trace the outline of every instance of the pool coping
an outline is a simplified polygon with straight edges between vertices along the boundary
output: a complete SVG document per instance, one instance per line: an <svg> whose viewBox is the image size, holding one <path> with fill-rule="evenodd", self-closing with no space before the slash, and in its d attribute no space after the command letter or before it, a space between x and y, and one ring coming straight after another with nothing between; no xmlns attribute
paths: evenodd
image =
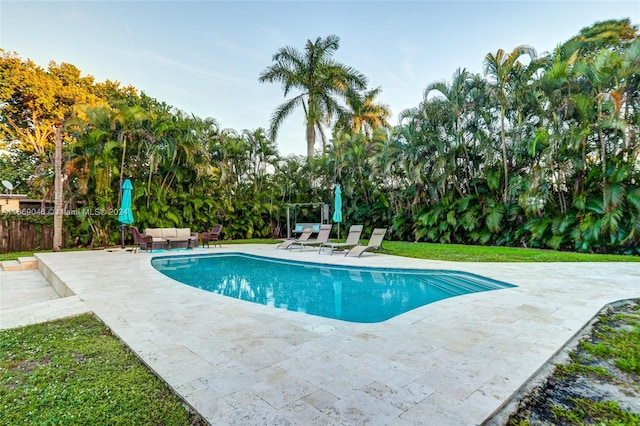
<svg viewBox="0 0 640 426"><path fill-rule="evenodd" d="M61 281L137 353L139 357L212 424L232 423L257 424L285 421L308 424L349 424L370 422L374 424L481 424L492 417L608 303L640 296L640 274L636 264L616 263L587 263L485 264L432 261L375 254L354 258L275 250L273 245L234 245L231 250L275 258L343 265L461 270L512 284L517 288L466 295L435 302L380 323L360 324L322 318L231 299L182 285L154 270L149 261L156 254L117 252L38 253L40 269L50 282ZM224 252L230 247L193 250L193 253Z"/></svg>

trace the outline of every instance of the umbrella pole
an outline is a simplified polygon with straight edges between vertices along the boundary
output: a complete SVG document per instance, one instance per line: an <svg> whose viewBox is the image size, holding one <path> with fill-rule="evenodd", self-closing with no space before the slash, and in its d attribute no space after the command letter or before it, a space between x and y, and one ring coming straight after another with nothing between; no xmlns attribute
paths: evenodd
<svg viewBox="0 0 640 426"><path fill-rule="evenodd" d="M124 232L124 223L122 223L120 224L121 236L121 248L125 249Z"/></svg>

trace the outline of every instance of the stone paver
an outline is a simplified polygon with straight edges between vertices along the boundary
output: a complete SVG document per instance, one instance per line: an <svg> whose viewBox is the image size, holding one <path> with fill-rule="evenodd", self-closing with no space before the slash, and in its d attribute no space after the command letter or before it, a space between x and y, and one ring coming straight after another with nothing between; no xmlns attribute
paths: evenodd
<svg viewBox="0 0 640 426"><path fill-rule="evenodd" d="M61 298L55 290L38 270L15 270L13 271L0 271L0 329L13 328L91 312L90 308L77 296L73 296Z"/></svg>
<svg viewBox="0 0 640 426"><path fill-rule="evenodd" d="M39 271L35 270L17 270L8 272L4 271L0 271L0 310L5 310L22 307L35 303L58 299L59 296Z"/></svg>
<svg viewBox="0 0 640 426"><path fill-rule="evenodd" d="M358 324L282 310L225 297L180 284L156 271L150 264L151 257L162 253L95 252L38 253L41 270L50 280L63 282L76 300L99 317L188 402L213 424L290 424L469 425L483 423L608 303L623 299L640 297L640 269L637 263L514 264L458 263L401 258L378 254L365 254L361 259L319 255L316 251L290 253L267 245L242 245L194 250L183 255L239 251L271 257L335 264L432 269L463 270L514 284L516 288L466 295L427 305L381 323ZM2 307L2 323L9 310ZM2 279L16 272L0 273Z"/></svg>

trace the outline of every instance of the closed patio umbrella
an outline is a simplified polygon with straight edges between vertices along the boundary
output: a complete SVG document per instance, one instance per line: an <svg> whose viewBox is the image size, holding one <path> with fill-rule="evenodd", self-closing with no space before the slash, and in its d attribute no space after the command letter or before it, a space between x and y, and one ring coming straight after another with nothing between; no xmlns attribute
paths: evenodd
<svg viewBox="0 0 640 426"><path fill-rule="evenodd" d="M334 213L332 218L334 222L338 224L338 238L340 238L340 225L339 225L342 221L342 205L341 188L338 184L335 189L334 208Z"/></svg>
<svg viewBox="0 0 640 426"><path fill-rule="evenodd" d="M122 196L121 203L119 211L118 221L122 224L120 225L121 233L121 240L122 248L126 247L125 246L124 237L124 232L125 224L132 224L134 221L134 219L131 207L132 202L131 197L131 191L133 187L129 179L126 179L122 185Z"/></svg>

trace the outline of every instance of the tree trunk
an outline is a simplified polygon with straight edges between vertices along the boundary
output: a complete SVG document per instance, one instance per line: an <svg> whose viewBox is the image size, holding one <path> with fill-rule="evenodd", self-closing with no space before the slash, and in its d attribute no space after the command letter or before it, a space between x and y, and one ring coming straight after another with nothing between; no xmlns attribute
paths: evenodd
<svg viewBox="0 0 640 426"><path fill-rule="evenodd" d="M601 157L602 171L602 182L603 202L603 206L605 211L609 211L609 207L607 204L607 195L606 191L607 183L607 168L606 159L607 155L606 148L606 143L603 132L599 128L598 135L600 140L601 148L601 153L602 159Z"/></svg>
<svg viewBox="0 0 640 426"><path fill-rule="evenodd" d="M504 169L504 187L503 202L506 204L508 200L508 185L509 181L508 172L506 137L504 126L504 119L505 115L504 111L504 107L501 106L501 131L502 149L502 153Z"/></svg>
<svg viewBox="0 0 640 426"><path fill-rule="evenodd" d="M61 129L60 126L56 128L54 165L54 224L53 247L53 252L60 252L62 244L62 229L63 219L62 215L63 205L63 187L61 167L62 159L62 142Z"/></svg>
<svg viewBox="0 0 640 426"><path fill-rule="evenodd" d="M311 93L309 93L307 101L306 116L306 123L307 127L306 131L307 143L307 161L309 162L313 159L314 155L315 141L315 109L313 103L313 98Z"/></svg>
<svg viewBox="0 0 640 426"><path fill-rule="evenodd" d="M307 126L307 151L308 161L312 160L314 156L315 140L315 131L314 124L312 123L308 123Z"/></svg>

